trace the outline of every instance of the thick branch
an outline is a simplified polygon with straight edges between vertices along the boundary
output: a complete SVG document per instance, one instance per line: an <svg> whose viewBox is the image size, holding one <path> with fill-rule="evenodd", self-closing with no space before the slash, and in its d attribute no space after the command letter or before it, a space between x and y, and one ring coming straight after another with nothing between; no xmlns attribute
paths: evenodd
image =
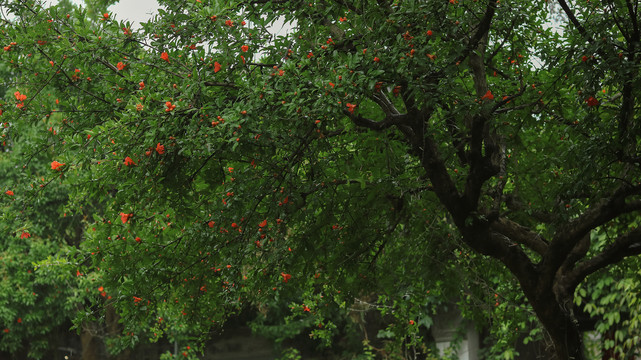
<svg viewBox="0 0 641 360"><path fill-rule="evenodd" d="M372 94L372 99L379 105L386 115L400 115L400 113L395 106L383 92L378 91Z"/></svg>
<svg viewBox="0 0 641 360"><path fill-rule="evenodd" d="M366 118L360 115L355 115L346 110L343 112L351 119L353 123L359 126L365 127L372 130L381 131L396 125L400 126L407 125L407 115L403 114L387 115L384 120L378 121Z"/></svg>
<svg viewBox="0 0 641 360"><path fill-rule="evenodd" d="M499 218L490 225L491 229L501 234L515 242L523 245L541 255L545 253L548 247L548 242L537 233L519 224L505 218Z"/></svg>
<svg viewBox="0 0 641 360"><path fill-rule="evenodd" d="M641 35L637 18L637 10L636 5L633 5L631 0L626 0L626 4L628 11L629 16L632 22L633 28L633 35L634 39L638 40Z"/></svg>
<svg viewBox="0 0 641 360"><path fill-rule="evenodd" d="M623 98L619 116L619 135L621 143L623 147L623 154L627 156L626 146L630 141L631 134L629 134L629 126L634 116L634 99L632 79L635 77L630 77L624 84L622 94Z"/></svg>
<svg viewBox="0 0 641 360"><path fill-rule="evenodd" d="M352 112L345 110L342 112L346 115L358 126L364 127L372 130L381 131L395 125L406 137L414 149L418 149L420 142L417 136L417 132L412 125L416 123L418 118L424 115L415 111L408 114L401 114L395 106L384 93L379 91L372 94L371 97L379 106L386 115L385 120L377 121L353 114Z"/></svg>
<svg viewBox="0 0 641 360"><path fill-rule="evenodd" d="M559 229L549 246L542 262L542 281L541 286L545 286L546 282L553 281L555 275L557 271L567 260L568 256L572 250L583 237L588 235L591 230L615 218L620 215L636 211L641 210L641 201L637 201L626 203L625 199L629 196L639 193L641 187L637 187L623 186L610 197L602 200L593 207L587 210L580 216ZM566 267L571 267L572 264L565 264Z"/></svg>
<svg viewBox="0 0 641 360"><path fill-rule="evenodd" d="M565 276L566 286L571 286L572 289L578 285L584 278L598 270L615 263L627 257L641 254L641 228L636 228L620 236L611 244L605 248L602 252L586 261L581 262L571 271Z"/></svg>
<svg viewBox="0 0 641 360"><path fill-rule="evenodd" d="M472 117L470 127L471 140L470 141L470 149L466 157L470 164L470 171L466 183L464 197L467 203L467 207L471 209L475 209L481 192L481 188L484 182L490 177L498 172L498 168L492 164L492 160L493 153L497 148L495 137L490 134L490 130L488 124L489 118L488 114L483 113ZM487 92L488 88L484 60L484 56L488 34L495 8L495 2L489 0L485 15L479 24L479 28L473 39L471 44L475 44L475 50L469 54L469 63L472 74L476 95L480 98Z"/></svg>
<svg viewBox="0 0 641 360"><path fill-rule="evenodd" d="M477 97L480 98L487 92L488 88L484 63L484 54L486 47L487 36L484 36L480 41L475 52L470 53L469 57L469 62L472 73L473 80Z"/></svg>
<svg viewBox="0 0 641 360"><path fill-rule="evenodd" d="M467 153L467 158L470 163L470 169L466 181L464 195L467 205L471 209L476 208L478 200L481 194L482 187L486 180L498 173L500 164L495 161L495 154L498 150L498 145L495 138L499 137L495 134L490 134L488 123L489 118L482 113L473 117L471 131L470 149Z"/></svg>
<svg viewBox="0 0 641 360"><path fill-rule="evenodd" d="M208 81L206 81L202 84L206 85L204 86L220 87L237 88L238 86L232 83L216 82Z"/></svg>
<svg viewBox="0 0 641 360"><path fill-rule="evenodd" d="M519 282L527 297L531 299L535 297L535 281L537 272L536 268L530 259L520 246L513 246L512 240L507 238L502 234L497 232L491 231L487 239L482 238L472 239L468 244L473 248L478 250L482 253L493 257L502 262L515 276Z"/></svg>
<svg viewBox="0 0 641 360"><path fill-rule="evenodd" d="M593 40L582 25L578 20L570 8L565 0L557 0L557 1L565 13L568 18L577 29L582 36L589 42L592 44Z"/></svg>
<svg viewBox="0 0 641 360"><path fill-rule="evenodd" d="M639 186L633 187L625 186L620 189L612 196L603 200L593 207L587 210L580 216L558 231L553 240L553 247L557 247L559 243L571 244L571 248L581 238L595 228L615 218L619 215L635 211L641 210L641 201L635 201L628 203L624 202L626 198L631 195L638 194L641 189ZM551 251L555 250L550 248Z"/></svg>
<svg viewBox="0 0 641 360"><path fill-rule="evenodd" d="M459 57L454 62L459 62L463 60L468 56L470 52L476 49L481 41L486 35L490 28L492 20L495 14L496 6L496 1L489 0L486 9L485 13L483 17L480 21L476 32L471 39L467 47Z"/></svg>
<svg viewBox="0 0 641 360"><path fill-rule="evenodd" d="M440 201L446 208L453 217L459 228L464 227L465 219L470 211L463 208L460 194L448 172L443 160L440 155L436 142L432 136L427 133L424 137L422 146L421 162L434 187L434 190Z"/></svg>

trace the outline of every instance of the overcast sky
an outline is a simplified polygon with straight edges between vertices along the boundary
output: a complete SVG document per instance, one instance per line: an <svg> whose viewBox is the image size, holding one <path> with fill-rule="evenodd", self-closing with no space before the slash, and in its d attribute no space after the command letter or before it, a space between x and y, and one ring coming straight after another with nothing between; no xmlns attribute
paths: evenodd
<svg viewBox="0 0 641 360"><path fill-rule="evenodd" d="M117 20L130 21L133 23L138 23L147 21L155 14L158 7L158 4L156 0L121 0L116 4L108 8L108 11L114 14ZM85 1L81 0L70 0L76 4L83 5ZM57 4L58 0L44 0L50 4Z"/></svg>
<svg viewBox="0 0 641 360"><path fill-rule="evenodd" d="M123 21L128 21L132 22L132 28L137 28L139 23L149 20L152 16L156 14L158 7L158 2L155 0L121 0L107 9L109 12L113 13L116 20ZM277 35L282 35L288 32L294 26L290 24L283 24L282 19L277 19L269 28L271 32ZM84 0L70 0L73 2L80 5L84 4ZM44 0L50 4L54 4L58 2L57 0Z"/></svg>
<svg viewBox="0 0 641 360"><path fill-rule="evenodd" d="M158 4L156 0L121 0L116 4L112 6L107 10L114 13L117 20L129 21L138 23L147 21L155 14L158 7Z"/></svg>

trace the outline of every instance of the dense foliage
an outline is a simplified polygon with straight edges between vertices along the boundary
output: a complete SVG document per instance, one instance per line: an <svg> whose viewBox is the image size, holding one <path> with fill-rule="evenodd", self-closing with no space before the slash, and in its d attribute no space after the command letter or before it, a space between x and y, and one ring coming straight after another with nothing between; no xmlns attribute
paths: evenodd
<svg viewBox="0 0 641 360"><path fill-rule="evenodd" d="M47 8L34 0L4 1L0 61L6 73L0 119L3 123L2 183L3 277L0 297L20 289L26 295L3 300L1 349L15 351L29 334L20 332L20 322L32 332L64 322L64 313L46 314L38 300L77 315L76 324L101 322L116 311L123 328L109 332L108 348L115 353L140 341L179 340L187 356L230 316L251 308L262 315L253 327L279 340L305 332L332 347L346 320L363 308L381 310L390 326L378 335L390 339L384 351L365 342L361 350L407 357L433 353L422 339L440 305L457 301L464 314L490 329L489 357L511 358L517 339L550 340L559 359L584 358L581 331L590 326L603 335L605 352L633 354L638 338L638 260L634 257L641 249L640 209L639 44L641 39L637 1L472 1L163 1L156 17L137 29L106 12L63 4ZM269 27L274 21L287 23L291 31L277 36Z"/></svg>

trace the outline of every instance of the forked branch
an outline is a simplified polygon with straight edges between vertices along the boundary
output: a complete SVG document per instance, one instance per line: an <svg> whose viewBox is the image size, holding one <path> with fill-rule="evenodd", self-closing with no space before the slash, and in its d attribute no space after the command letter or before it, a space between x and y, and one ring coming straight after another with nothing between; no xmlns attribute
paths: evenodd
<svg viewBox="0 0 641 360"><path fill-rule="evenodd" d="M539 234L526 227L505 218L499 218L491 224L491 229L503 235L516 243L523 245L541 255L545 253L548 247L548 242Z"/></svg>
<svg viewBox="0 0 641 360"><path fill-rule="evenodd" d="M572 289L578 285L587 276L599 270L617 262L627 257L641 254L641 228L636 228L619 236L613 243L608 246L600 253L589 259L579 263L575 268L566 275L567 286L571 286Z"/></svg>

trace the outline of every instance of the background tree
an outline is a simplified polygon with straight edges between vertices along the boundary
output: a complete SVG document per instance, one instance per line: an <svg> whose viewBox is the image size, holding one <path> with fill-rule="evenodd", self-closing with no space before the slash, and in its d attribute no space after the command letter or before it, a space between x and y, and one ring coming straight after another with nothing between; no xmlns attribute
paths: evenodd
<svg viewBox="0 0 641 360"><path fill-rule="evenodd" d="M244 307L284 301L292 303L291 312L316 324L314 336L330 340L333 327L325 309L340 307L373 294L388 294L377 300L405 317L395 329L397 340L429 323L429 290L446 288L433 275L450 276L464 264L497 269L474 284L491 296L496 281L517 282L523 297L509 296L518 306L530 307L549 336L559 359L584 359L581 329L586 291L601 295L588 282L575 297L577 285L639 252L639 127L637 123L639 18L637 2L593 2L577 5L558 0L564 30L554 30L548 5L540 2L454 0L433 2L266 1L162 3L158 16L135 31L106 12L90 23L83 9L70 14L29 1L2 2L14 17L5 20L3 61L20 77L5 99L6 131L14 141L30 136L33 152L47 149L53 155L44 180L68 185L73 194L65 209L69 214L89 213L81 255L67 266L86 273L90 269L124 320L124 339L158 338L171 327L204 334ZM25 127L53 113L57 135L28 136ZM292 23L293 31L275 37L266 26L278 18ZM57 100L45 95L44 88L52 88ZM618 350L628 351L623 340Z"/></svg>
<svg viewBox="0 0 641 360"><path fill-rule="evenodd" d="M5 131L2 135L0 159L0 181L2 193L1 205L3 216L0 226L0 259L0 321L2 332L0 347L4 358L10 352L17 358L39 358L45 356L55 357L60 348L70 348L70 341L61 336L71 325L74 314L81 305L85 296L75 272L68 272L56 265L61 262L66 263L70 252L80 243L82 231L81 216L65 216L61 210L68 199L68 189L66 185L44 180L42 169L48 165L48 152L36 153L29 151L29 140L36 137L38 132L47 127L46 122L36 122L23 127L23 141L16 141ZM51 265L35 270L33 265L48 258ZM11 123L3 122L4 130L11 128ZM55 129L49 128L49 138L54 136ZM4 72L7 79L11 76L8 72Z"/></svg>

